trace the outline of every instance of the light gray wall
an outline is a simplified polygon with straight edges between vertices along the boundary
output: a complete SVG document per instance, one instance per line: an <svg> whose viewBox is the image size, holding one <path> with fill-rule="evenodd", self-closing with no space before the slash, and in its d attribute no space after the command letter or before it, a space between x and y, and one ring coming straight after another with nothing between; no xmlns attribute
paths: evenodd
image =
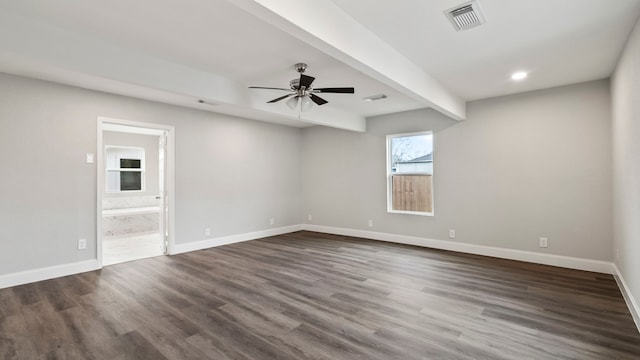
<svg viewBox="0 0 640 360"><path fill-rule="evenodd" d="M640 78L640 23L636 23L635 27L630 37L612 78L613 149L614 219L614 252L620 253L615 262L636 301L640 301L640 262L638 257L640 253Z"/></svg>
<svg viewBox="0 0 640 360"><path fill-rule="evenodd" d="M159 136L123 133L124 132L103 131L103 146L123 146L144 148L145 158L144 164L145 168L145 174L144 178L145 185L143 191L110 193L103 191L103 197L117 197L142 196L159 195Z"/></svg>
<svg viewBox="0 0 640 360"><path fill-rule="evenodd" d="M611 261L611 146L609 88L607 80L469 103L467 121L455 122L429 109L369 119L367 134L317 127L303 130L166 105L8 75L0 74L0 144L2 172L0 179L0 238L4 245L0 257L0 275L9 273L95 258L96 166L85 162L85 154L97 152L96 128L98 116L171 125L176 126L176 242L180 244L204 239L204 227L212 228L212 237L251 232L269 228L269 218L276 218L276 226L299 224L311 213L315 224L368 230L367 219L374 219L376 231L447 240L447 229L457 229L455 241ZM431 130L435 131L435 217L426 217L385 213L385 134ZM629 261L621 265L629 274L638 273L630 259L635 242L628 240L620 252L629 253ZM537 247L538 236L549 236L549 248L544 250ZM76 251L77 238L88 238L88 250ZM624 235L633 240L638 239L633 231ZM636 213L626 211L629 220ZM636 111L629 118L638 119Z"/></svg>
<svg viewBox="0 0 640 360"><path fill-rule="evenodd" d="M0 156L0 239L2 246L0 253L0 274L4 274L96 258L96 165L85 163L85 153L97 153L97 116L172 125L176 128L176 243L204 240L204 227L212 228L212 237L244 233L270 228L269 218L276 218L276 227L301 223L301 130L297 129L118 96L4 74L0 74ZM76 251L78 238L88 239L87 251Z"/></svg>
<svg viewBox="0 0 640 360"><path fill-rule="evenodd" d="M448 240L448 229L456 229L455 241L490 246L602 260L612 260L610 103L608 80L599 81L468 103L468 120L455 122L431 110L422 110L368 119L366 134L354 133L320 127L303 129L303 168L304 212L312 215L314 224L354 229L358 229L444 240ZM386 213L385 134L434 130L434 181L435 217ZM540 236L549 237L549 247L543 250L537 246ZM367 228L368 219L374 220L374 228Z"/></svg>

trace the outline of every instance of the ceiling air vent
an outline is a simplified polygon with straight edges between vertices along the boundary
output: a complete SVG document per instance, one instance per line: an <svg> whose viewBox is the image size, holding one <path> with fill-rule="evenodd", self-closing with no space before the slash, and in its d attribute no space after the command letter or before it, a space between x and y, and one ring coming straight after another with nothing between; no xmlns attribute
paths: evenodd
<svg viewBox="0 0 640 360"><path fill-rule="evenodd" d="M457 31L466 30L481 25L486 21L483 13L477 2L478 1L471 1L447 10L444 13L451 22L456 30Z"/></svg>

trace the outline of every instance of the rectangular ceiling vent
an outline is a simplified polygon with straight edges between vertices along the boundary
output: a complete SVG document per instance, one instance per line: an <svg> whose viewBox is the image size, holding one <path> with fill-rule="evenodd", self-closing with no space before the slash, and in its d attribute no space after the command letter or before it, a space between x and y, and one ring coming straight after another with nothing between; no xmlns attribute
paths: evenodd
<svg viewBox="0 0 640 360"><path fill-rule="evenodd" d="M466 30L483 24L486 20L484 14L476 1L471 1L447 10L444 13L453 25L456 31Z"/></svg>

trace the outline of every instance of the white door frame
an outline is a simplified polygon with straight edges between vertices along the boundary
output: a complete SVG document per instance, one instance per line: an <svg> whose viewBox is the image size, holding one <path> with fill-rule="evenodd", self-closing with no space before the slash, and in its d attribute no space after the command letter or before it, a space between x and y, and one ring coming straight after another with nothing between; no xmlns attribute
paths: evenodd
<svg viewBox="0 0 640 360"><path fill-rule="evenodd" d="M102 228L102 209L104 182L105 181L103 131L104 124L109 124L164 131L167 135L165 176L166 180L165 187L166 194L165 199L168 199L168 223L164 225L168 228L168 237L167 254L173 254L173 250L175 242L175 127L173 126L134 121L102 117L98 117L97 122L97 226L97 259L99 267L102 268L103 260L103 254L102 243L103 239Z"/></svg>

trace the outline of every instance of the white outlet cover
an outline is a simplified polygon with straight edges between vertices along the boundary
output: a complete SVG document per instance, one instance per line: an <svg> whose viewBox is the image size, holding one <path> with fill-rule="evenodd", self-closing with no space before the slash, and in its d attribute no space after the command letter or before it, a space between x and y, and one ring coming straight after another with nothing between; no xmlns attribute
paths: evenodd
<svg viewBox="0 0 640 360"><path fill-rule="evenodd" d="M368 225L369 227L373 227L373 220L368 220Z"/></svg>
<svg viewBox="0 0 640 360"><path fill-rule="evenodd" d="M205 236L210 236L211 234L211 229L209 228L205 228Z"/></svg>
<svg viewBox="0 0 640 360"><path fill-rule="evenodd" d="M543 248L547 248L548 246L548 238L542 237L539 240L539 246Z"/></svg>
<svg viewBox="0 0 640 360"><path fill-rule="evenodd" d="M86 163L87 163L91 164L95 162L94 155L93 153L87 153L86 156Z"/></svg>
<svg viewBox="0 0 640 360"><path fill-rule="evenodd" d="M455 230L451 229L450 231L449 229L449 238L453 238L452 239L456 237L456 235Z"/></svg>
<svg viewBox="0 0 640 360"><path fill-rule="evenodd" d="M78 242L78 248L79 250L83 250L86 249L86 239L79 239Z"/></svg>

